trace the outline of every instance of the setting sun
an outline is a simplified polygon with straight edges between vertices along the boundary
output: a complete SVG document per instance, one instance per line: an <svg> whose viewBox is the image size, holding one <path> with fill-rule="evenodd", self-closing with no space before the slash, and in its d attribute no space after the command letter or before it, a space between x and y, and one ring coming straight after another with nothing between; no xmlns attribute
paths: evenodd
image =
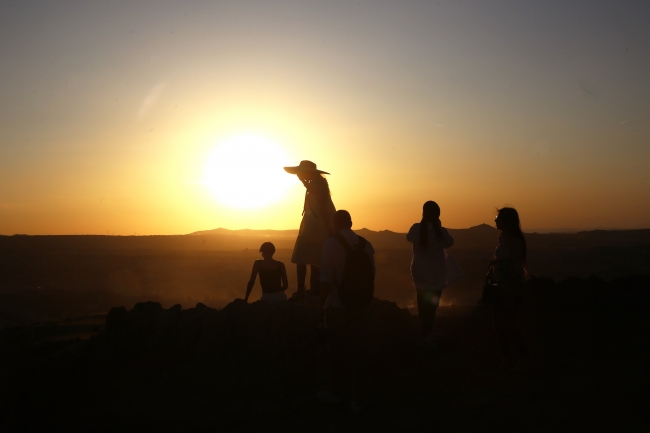
<svg viewBox="0 0 650 433"><path fill-rule="evenodd" d="M204 183L216 199L223 204L235 208L251 209L267 206L280 200L295 181L294 176L287 175L281 167L289 165L289 158L282 148L264 137L251 134L235 136L220 144L208 159L205 168Z"/></svg>

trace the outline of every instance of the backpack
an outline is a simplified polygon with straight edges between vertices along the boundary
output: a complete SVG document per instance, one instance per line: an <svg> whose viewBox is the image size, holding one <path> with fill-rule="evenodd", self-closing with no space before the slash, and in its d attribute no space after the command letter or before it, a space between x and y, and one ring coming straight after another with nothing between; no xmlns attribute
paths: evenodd
<svg viewBox="0 0 650 433"><path fill-rule="evenodd" d="M365 251L366 240L360 236L358 243L353 249L341 234L337 234L336 239L343 245L346 250L346 255L342 278L338 285L338 293L341 303L344 307L355 308L368 307L372 301L374 294L374 267L369 257Z"/></svg>

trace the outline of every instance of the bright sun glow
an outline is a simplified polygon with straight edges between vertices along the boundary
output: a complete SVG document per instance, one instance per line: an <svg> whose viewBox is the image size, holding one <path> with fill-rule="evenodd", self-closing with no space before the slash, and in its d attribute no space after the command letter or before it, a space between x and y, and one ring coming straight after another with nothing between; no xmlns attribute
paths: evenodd
<svg viewBox="0 0 650 433"><path fill-rule="evenodd" d="M295 177L290 175L283 170L284 166L291 165L288 157L281 148L265 138L255 135L241 135L232 138L222 143L209 158L206 164L204 182L214 197L223 204L235 208L257 208L267 206L280 200L295 181Z"/></svg>

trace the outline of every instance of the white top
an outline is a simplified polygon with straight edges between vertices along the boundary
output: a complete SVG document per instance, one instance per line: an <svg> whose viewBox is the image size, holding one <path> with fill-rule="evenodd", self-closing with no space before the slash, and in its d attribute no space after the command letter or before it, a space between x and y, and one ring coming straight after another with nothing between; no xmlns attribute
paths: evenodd
<svg viewBox="0 0 650 433"><path fill-rule="evenodd" d="M327 300L325 306L342 307L338 294L337 286L342 279L346 255L346 250L339 240L334 237L329 237L324 244L320 271L321 275L320 282L331 284L332 288ZM338 232L343 236L350 246L354 248L358 243L359 236L350 229L345 229ZM367 241L364 250L368 255L375 269L374 254L374 249L371 242Z"/></svg>
<svg viewBox="0 0 650 433"><path fill-rule="evenodd" d="M441 290L445 285L445 260L444 249L453 246L454 240L445 228L441 227L442 236L442 240L438 240L432 222L427 222L428 238L426 251L420 247L420 223L413 224L406 237L409 242L413 243L413 256L411 264L411 274L416 288L422 290Z"/></svg>

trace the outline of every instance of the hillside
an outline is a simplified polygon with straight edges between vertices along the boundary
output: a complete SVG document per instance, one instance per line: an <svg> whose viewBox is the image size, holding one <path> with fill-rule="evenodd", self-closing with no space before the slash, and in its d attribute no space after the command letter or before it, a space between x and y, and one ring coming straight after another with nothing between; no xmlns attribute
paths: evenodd
<svg viewBox="0 0 650 433"><path fill-rule="evenodd" d="M218 231L222 234L200 235L118 237L108 236L0 236L0 327L58 320L81 315L104 313L115 304L132 308L138 301L156 300L166 307L177 304L187 307L200 302L219 309L243 294L254 260L259 258L258 248L263 241L272 240L278 248L275 258L288 264L289 294L293 293L297 284L295 267L290 264L295 232L251 231ZM528 270L532 275L550 277L557 281L573 276L585 278L594 275L606 280L640 274L650 275L650 230L632 231L599 231L570 234L528 234ZM411 246L402 233L361 229L359 233L375 244L377 269L376 293L379 297L396 302L400 307L411 308L414 304L413 284L410 276ZM449 230L456 241L450 250L468 277L446 291L442 303L457 304L472 304L476 301L486 269L497 242L498 232L490 226L483 225L472 228ZM250 298L254 301L261 295L257 285Z"/></svg>

